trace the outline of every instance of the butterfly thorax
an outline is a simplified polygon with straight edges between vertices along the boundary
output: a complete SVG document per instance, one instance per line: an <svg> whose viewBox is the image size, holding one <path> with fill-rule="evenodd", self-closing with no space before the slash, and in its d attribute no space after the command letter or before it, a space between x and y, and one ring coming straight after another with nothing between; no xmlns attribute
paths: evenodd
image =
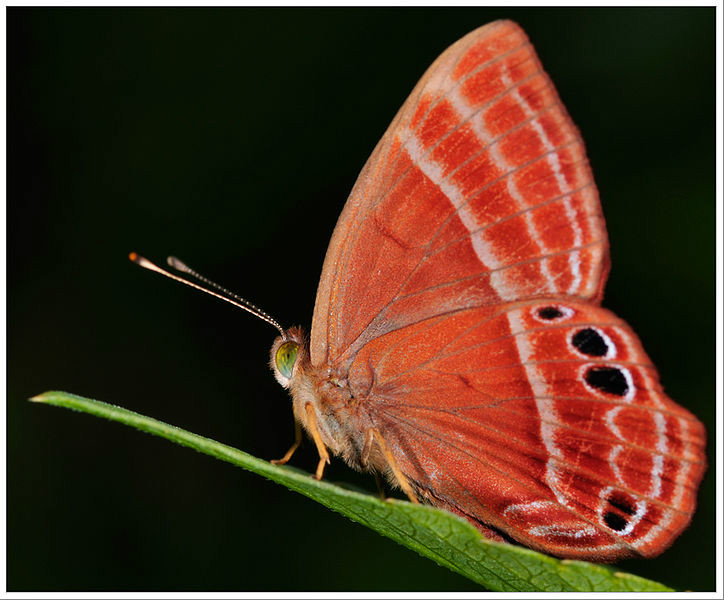
<svg viewBox="0 0 724 600"><path fill-rule="evenodd" d="M384 459L375 448L370 448L368 434L373 425L361 399L354 395L346 378L328 366L320 368L311 364L308 340L302 328L294 327L286 331L284 336L276 339L271 350L271 366L278 382L290 392L293 400L293 411L296 420L314 440L316 430L325 446L334 454L339 456L355 469L384 471L386 466Z"/></svg>

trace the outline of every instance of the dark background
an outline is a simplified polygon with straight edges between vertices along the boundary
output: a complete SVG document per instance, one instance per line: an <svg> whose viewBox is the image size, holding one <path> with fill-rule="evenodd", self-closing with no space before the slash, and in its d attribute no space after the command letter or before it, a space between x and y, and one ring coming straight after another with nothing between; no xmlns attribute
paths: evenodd
<svg viewBox="0 0 724 600"><path fill-rule="evenodd" d="M332 229L363 163L425 68L450 44L477 26L501 17L515 19L525 28L586 141L611 236L613 267L604 304L629 321L641 337L671 396L700 416L714 438L715 381L714 9L7 9L8 170L7 585L12 590L475 590L476 585L304 498L245 471L128 428L64 410L28 403L27 397L58 388L126 407L270 459L282 455L293 439L290 401L266 366L274 329L242 312L135 267L125 258L132 249L158 261L174 253L206 275L264 307L285 325L310 323L318 278ZM619 567L688 590L714 590L714 453L693 524L661 558L622 562ZM334 460L325 475L330 481L352 481L374 491L374 482ZM313 444L308 442L292 463L309 471L317 465Z"/></svg>

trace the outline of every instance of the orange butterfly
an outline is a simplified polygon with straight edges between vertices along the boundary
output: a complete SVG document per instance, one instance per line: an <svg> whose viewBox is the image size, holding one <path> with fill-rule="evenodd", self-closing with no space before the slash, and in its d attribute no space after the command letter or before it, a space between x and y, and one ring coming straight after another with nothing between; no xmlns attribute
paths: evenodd
<svg viewBox="0 0 724 600"><path fill-rule="evenodd" d="M382 471L414 501L420 499L468 518L491 539L511 539L556 556L602 561L660 554L688 524L694 511L696 491L705 468L705 433L700 421L663 394L656 371L629 326L599 305L610 264L604 221L582 141L524 32L511 21L498 21L475 30L447 49L424 74L366 163L334 230L319 285L309 344L300 330L291 329L273 343L271 363L278 381L292 392L295 418L314 439L320 455L319 478L331 451L356 469Z"/></svg>
<svg viewBox="0 0 724 600"><path fill-rule="evenodd" d="M425 73L364 166L333 233L318 289L310 340L297 328L284 331L272 318L243 300L241 305L276 326L282 334L273 344L270 361L277 380L292 393L298 435L294 445L278 463L286 463L301 442L301 427L314 439L320 458L316 476L320 479L331 452L358 470L383 472L414 501L422 500L467 518L491 539L514 541L562 557L607 561L633 556L654 556L666 549L688 524L694 512L697 488L705 470L705 429L694 416L664 395L655 369L629 325L599 306L610 263L605 225L583 143L524 32L511 21L498 21L477 29L448 48ZM162 271L135 254L131 257L142 266ZM199 276L177 261L175 267Z"/></svg>

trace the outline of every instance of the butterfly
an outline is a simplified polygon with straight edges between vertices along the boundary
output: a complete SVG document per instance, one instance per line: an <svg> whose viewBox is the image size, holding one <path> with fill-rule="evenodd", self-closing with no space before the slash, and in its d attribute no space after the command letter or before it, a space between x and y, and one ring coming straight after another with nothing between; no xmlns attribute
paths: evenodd
<svg viewBox="0 0 724 600"><path fill-rule="evenodd" d="M424 501L467 518L489 539L513 541L556 556L606 562L633 556L654 556L665 550L690 522L705 467L703 425L664 394L655 369L630 326L600 305L609 268L607 235L597 193L581 139L523 30L511 21L499 21L478 28L448 48L423 75L364 166L334 229L319 283L310 337L297 327L286 331L272 344L271 365L278 381L291 392L296 422L313 438L319 453L318 479L333 453L358 470L382 472L413 501ZM279 462L287 462L302 439L298 432L296 443Z"/></svg>
<svg viewBox="0 0 724 600"><path fill-rule="evenodd" d="M253 305L242 306L276 326L281 333L272 346L270 363L277 381L291 393L297 430L294 444L277 463L288 463L306 431L318 449L317 479L335 454L355 469L382 473L412 501L429 503L467 519L489 539L514 542L560 557L606 562L634 556L653 557L665 550L690 522L705 467L705 430L696 417L664 395L657 372L630 326L600 305L609 268L608 243L604 219L582 141L522 28L510 21L496 21L471 32L443 52L421 78L365 164L335 227L323 266L309 337L299 328L285 329ZM173 258L171 265L209 282ZM149 269L161 270L134 254L130 257Z"/></svg>

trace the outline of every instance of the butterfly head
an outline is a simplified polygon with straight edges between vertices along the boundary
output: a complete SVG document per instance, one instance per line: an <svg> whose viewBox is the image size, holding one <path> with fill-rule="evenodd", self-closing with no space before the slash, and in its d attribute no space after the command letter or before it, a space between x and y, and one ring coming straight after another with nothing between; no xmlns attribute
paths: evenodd
<svg viewBox="0 0 724 600"><path fill-rule="evenodd" d="M301 369L301 366L308 355L303 332L300 328L290 328L281 336L277 337L272 347L270 364L277 380L284 388L289 388L292 381Z"/></svg>

